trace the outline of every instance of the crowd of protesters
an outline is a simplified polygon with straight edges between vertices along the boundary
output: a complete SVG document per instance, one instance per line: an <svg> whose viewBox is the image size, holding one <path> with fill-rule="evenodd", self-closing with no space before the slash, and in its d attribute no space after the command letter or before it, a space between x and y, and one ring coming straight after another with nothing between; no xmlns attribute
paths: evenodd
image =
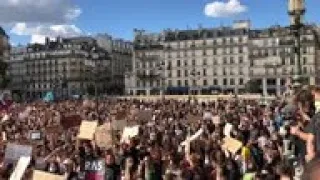
<svg viewBox="0 0 320 180"><path fill-rule="evenodd" d="M44 102L22 103L14 103L6 110L2 112L2 119L7 116L1 123L2 138L0 152L1 164L0 171L1 179L8 179L15 168L15 163L7 163L4 158L7 144L11 143L32 145L32 157L29 165L24 174L22 179L32 179L32 170L38 170L56 174L63 175L68 179L91 179L85 173L86 161L92 159L103 159L105 164L103 179L108 180L159 180L164 179L171 180L225 180L250 179L261 180L292 179L301 175L298 168L308 172L304 179L314 179L317 175L315 168L320 167L316 161L317 123L313 118L314 112L312 95L309 90L305 90L290 100L280 98L263 104L257 100L248 100L235 98L229 99L221 99L209 102L200 102L195 99L186 101L166 100L149 101L109 99L96 101L71 100L49 103ZM93 141L85 140L79 141L77 137L79 126L72 127L66 130L61 127L61 120L65 115L70 113L79 115L83 120L98 120L100 125L114 121L115 114L120 113L129 121L139 125L139 135L131 138L129 142L120 142L121 131L112 132L113 140L109 148L101 148ZM292 140L295 150L293 155L297 161L288 161L284 140L285 136L281 132L284 128L285 121L294 121L287 130L294 137ZM226 136L239 141L243 145L237 152L231 152L223 146ZM147 121L140 121L137 114L145 110L152 111L152 117ZM30 143L30 136L31 132L40 132L41 137ZM202 133L195 140L189 138L201 129ZM229 127L229 134L225 132L227 123ZM314 138L303 138L304 134ZM293 104L294 108L290 108L289 103ZM191 116L198 119L190 120Z"/></svg>

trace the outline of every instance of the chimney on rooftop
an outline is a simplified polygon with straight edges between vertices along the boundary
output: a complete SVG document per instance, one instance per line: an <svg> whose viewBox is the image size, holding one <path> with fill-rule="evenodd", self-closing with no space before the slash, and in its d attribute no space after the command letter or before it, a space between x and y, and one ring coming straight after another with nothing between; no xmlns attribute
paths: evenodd
<svg viewBox="0 0 320 180"><path fill-rule="evenodd" d="M45 45L48 45L50 43L50 39L51 38L47 37L45 39Z"/></svg>

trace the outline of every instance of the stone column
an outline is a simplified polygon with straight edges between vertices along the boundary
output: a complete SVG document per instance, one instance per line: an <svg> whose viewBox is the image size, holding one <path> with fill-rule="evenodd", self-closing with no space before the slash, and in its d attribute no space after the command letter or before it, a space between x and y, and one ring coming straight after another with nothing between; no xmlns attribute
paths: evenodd
<svg viewBox="0 0 320 180"><path fill-rule="evenodd" d="M264 77L262 81L264 82L262 82L263 90L263 96L267 96L268 95L267 88L267 78Z"/></svg>
<svg viewBox="0 0 320 180"><path fill-rule="evenodd" d="M276 94L277 96L281 96L282 92L281 94L281 79L280 78L276 78Z"/></svg>

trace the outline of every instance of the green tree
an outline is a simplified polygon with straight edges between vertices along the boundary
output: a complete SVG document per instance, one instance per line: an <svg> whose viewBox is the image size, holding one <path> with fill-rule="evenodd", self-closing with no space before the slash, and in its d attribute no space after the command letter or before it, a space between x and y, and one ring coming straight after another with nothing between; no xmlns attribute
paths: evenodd
<svg viewBox="0 0 320 180"><path fill-rule="evenodd" d="M248 81L245 85L246 92L251 93L259 93L260 89L260 82L259 84L258 80L254 79L252 79Z"/></svg>

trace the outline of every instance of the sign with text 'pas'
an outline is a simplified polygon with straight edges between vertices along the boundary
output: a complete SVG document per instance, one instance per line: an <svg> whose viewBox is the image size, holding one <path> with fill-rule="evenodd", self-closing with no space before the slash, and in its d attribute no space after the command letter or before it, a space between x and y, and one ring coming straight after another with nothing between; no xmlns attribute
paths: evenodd
<svg viewBox="0 0 320 180"><path fill-rule="evenodd" d="M105 161L102 159L96 159L94 160L89 160L85 161L84 167L85 173L85 179L88 180L104 180L105 178Z"/></svg>

